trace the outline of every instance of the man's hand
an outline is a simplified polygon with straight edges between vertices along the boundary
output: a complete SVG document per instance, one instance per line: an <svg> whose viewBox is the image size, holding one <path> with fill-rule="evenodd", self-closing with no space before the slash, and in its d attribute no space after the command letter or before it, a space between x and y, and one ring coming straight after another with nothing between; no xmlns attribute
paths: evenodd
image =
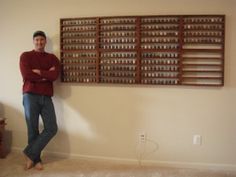
<svg viewBox="0 0 236 177"><path fill-rule="evenodd" d="M41 75L41 71L38 69L33 69L32 72L37 73L35 74ZM50 68L49 71L54 71L55 70L55 66L54 66Z"/></svg>
<svg viewBox="0 0 236 177"><path fill-rule="evenodd" d="M37 73L35 74L41 75L41 71L38 69L33 69L32 72Z"/></svg>
<svg viewBox="0 0 236 177"><path fill-rule="evenodd" d="M55 66L54 66L50 68L49 71L54 71L55 70Z"/></svg>

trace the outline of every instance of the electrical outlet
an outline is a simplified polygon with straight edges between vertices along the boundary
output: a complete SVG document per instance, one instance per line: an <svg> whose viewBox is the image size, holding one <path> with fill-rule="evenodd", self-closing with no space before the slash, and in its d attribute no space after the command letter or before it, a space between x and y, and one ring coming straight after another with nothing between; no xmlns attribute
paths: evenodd
<svg viewBox="0 0 236 177"><path fill-rule="evenodd" d="M201 135L194 135L193 138L193 144L196 145L201 145L202 143L202 139Z"/></svg>
<svg viewBox="0 0 236 177"><path fill-rule="evenodd" d="M139 135L139 141L141 142L145 142L146 140L146 133L145 132L141 132Z"/></svg>

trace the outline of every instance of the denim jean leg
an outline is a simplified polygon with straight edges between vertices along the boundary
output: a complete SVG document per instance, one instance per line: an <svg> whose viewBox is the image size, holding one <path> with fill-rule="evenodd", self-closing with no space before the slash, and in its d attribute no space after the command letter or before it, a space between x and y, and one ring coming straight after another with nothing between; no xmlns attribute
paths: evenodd
<svg viewBox="0 0 236 177"><path fill-rule="evenodd" d="M24 153L33 161L35 160L34 157L31 156L30 150L33 143L37 138L39 135L39 131L38 127L39 121L39 117L41 109L39 104L37 95L29 94L30 93L25 93L23 96L23 102L25 114L26 124L27 124L28 140L28 144L26 148L24 149ZM36 160L41 162L40 156L41 155L39 155Z"/></svg>
<svg viewBox="0 0 236 177"><path fill-rule="evenodd" d="M44 130L42 132L34 142L31 147L31 152L35 159L36 158L38 154L39 155L44 148L56 133L57 131L57 125L55 112L53 104L51 97L43 96L41 96L40 101L40 103L42 107L41 111L41 115L43 122L44 126Z"/></svg>

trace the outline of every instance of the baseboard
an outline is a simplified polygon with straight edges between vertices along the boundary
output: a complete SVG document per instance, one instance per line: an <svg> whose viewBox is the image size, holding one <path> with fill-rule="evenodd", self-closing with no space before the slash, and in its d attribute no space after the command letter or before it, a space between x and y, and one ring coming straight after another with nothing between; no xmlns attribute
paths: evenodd
<svg viewBox="0 0 236 177"><path fill-rule="evenodd" d="M140 165L148 165L165 167L182 168L202 169L208 169L224 171L236 171L236 165L232 164L224 164L204 163L197 163L187 162L167 161L162 161L146 160L142 160L141 163L136 159L118 158L111 157L97 156L85 155L69 153L58 152L54 152L45 150L43 153L45 155L51 155L62 158L70 158L77 159L101 161L114 162L123 164ZM22 151L22 148L18 147L14 147L13 146L12 151L18 151L16 152Z"/></svg>

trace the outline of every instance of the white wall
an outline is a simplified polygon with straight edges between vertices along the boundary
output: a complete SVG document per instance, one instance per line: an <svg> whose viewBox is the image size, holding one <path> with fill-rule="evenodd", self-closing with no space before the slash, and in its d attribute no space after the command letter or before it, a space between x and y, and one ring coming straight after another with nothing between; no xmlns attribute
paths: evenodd
<svg viewBox="0 0 236 177"><path fill-rule="evenodd" d="M65 153L93 156L109 157L127 159L137 159L137 137L140 132L145 131L149 139L153 141L146 144L146 154L143 159L159 162L163 161L175 163L200 163L224 165L236 168L236 69L236 56L235 52L236 40L236 0L216 0L212 1L200 0L121 0L43 0L39 1L33 0L0 0L0 78L1 82L0 93L0 115L7 118L7 129L12 132L12 146L22 148L26 145L26 128L23 113L21 89L22 81L18 66L20 54L24 51L32 49L32 33L39 29L46 31L49 38L47 50L59 56L59 18L71 17L103 16L122 15L194 14L226 14L225 85L220 88L173 86L107 86L97 85L93 86L61 83L58 81L55 85L55 95L54 100L58 118L59 132L52 142L48 145L47 150ZM202 135L203 141L202 146L192 146L192 137L195 133ZM159 150L152 152L156 143Z"/></svg>

